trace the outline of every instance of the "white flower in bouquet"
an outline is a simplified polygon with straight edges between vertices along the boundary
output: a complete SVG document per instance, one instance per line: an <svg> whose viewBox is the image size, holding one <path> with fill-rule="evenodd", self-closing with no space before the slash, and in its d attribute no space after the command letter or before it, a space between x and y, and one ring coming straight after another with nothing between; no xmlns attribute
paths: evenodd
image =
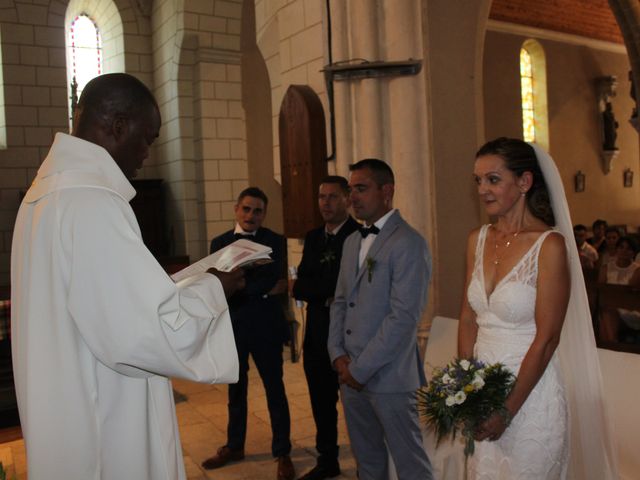
<svg viewBox="0 0 640 480"><path fill-rule="evenodd" d="M504 410L504 404L516 378L505 366L499 363L487 365L476 359L455 359L444 367L435 369L428 387L418 390L418 408L430 427L434 429L438 444L444 437L449 436L454 439L457 432L461 432L465 440L465 458L474 453L474 435L478 426L493 413Z"/></svg>
<svg viewBox="0 0 640 480"><path fill-rule="evenodd" d="M485 383L484 379L480 376L476 374L473 379L471 383L471 386L472 384L474 390L477 391L483 388L485 384Z"/></svg>

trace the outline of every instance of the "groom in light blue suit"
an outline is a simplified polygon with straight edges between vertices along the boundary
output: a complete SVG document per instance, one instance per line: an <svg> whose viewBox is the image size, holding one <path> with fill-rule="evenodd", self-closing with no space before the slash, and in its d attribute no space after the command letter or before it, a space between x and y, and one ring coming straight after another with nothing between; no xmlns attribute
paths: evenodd
<svg viewBox="0 0 640 480"><path fill-rule="evenodd" d="M355 217L364 222L364 227L350 235L345 241L334 302L331 307L331 320L328 347L331 360L339 376L342 400L353 453L357 461L360 480L388 480L387 446L393 458L399 480L432 480L431 464L423 448L417 413L415 390L426 382L416 342L418 322L425 305L431 270L430 254L425 239L404 221L397 210L393 209L394 179L392 170L385 162L375 159L366 159L350 166L350 193Z"/></svg>

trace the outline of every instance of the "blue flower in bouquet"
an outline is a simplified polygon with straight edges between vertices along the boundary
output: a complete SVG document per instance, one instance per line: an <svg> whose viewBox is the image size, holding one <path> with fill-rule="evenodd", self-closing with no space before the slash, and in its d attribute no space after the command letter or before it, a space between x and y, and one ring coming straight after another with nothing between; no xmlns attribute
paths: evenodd
<svg viewBox="0 0 640 480"><path fill-rule="evenodd" d="M488 365L476 359L455 359L446 366L434 369L432 380L428 386L418 391L418 407L421 415L435 432L438 443L445 437L450 435L454 440L457 433L461 432L465 439L465 457L474 453L474 433L478 426L494 412L505 412L505 401L515 381L513 373L500 363Z"/></svg>

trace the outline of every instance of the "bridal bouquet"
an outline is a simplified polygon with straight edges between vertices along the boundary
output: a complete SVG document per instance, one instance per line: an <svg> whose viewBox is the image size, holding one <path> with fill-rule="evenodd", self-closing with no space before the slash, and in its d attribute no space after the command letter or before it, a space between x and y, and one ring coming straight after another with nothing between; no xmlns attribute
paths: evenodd
<svg viewBox="0 0 640 480"><path fill-rule="evenodd" d="M459 430L465 438L465 458L474 453L474 441L473 436L476 429L483 421L496 411L503 412L506 398L514 383L516 377L502 364L485 365L482 361L471 359L455 359L444 367L434 369L433 377L428 386L418 390L418 408L421 415L436 434L437 444L446 436L451 435L453 440Z"/></svg>

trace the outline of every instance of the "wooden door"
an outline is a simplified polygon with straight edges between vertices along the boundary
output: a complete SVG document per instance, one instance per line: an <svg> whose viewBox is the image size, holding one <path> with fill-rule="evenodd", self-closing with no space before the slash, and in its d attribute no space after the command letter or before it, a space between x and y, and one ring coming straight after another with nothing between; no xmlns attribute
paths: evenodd
<svg viewBox="0 0 640 480"><path fill-rule="evenodd" d="M314 91L307 85L290 85L281 104L279 119L279 131L284 220L284 235L289 238L303 238L307 231L323 224L317 206L317 193L321 181L327 174L327 154L325 120L322 104Z"/></svg>

